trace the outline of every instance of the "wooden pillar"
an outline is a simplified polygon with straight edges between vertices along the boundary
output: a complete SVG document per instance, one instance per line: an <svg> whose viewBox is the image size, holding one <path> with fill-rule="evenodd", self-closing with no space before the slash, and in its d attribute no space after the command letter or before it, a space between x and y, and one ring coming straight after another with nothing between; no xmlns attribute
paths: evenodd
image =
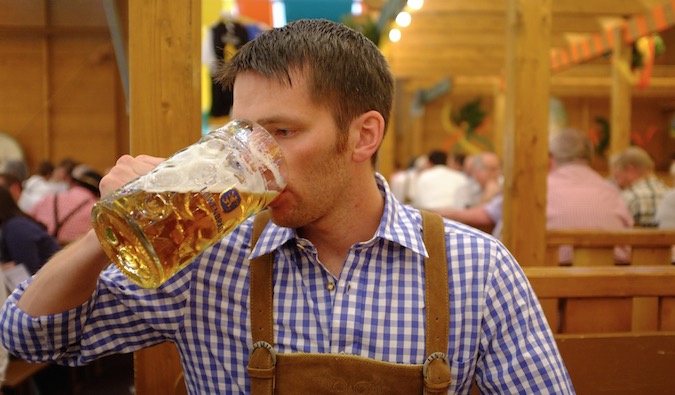
<svg viewBox="0 0 675 395"><path fill-rule="evenodd" d="M180 0L174 1L152 0L129 0L130 151L134 155L143 153L158 156L166 156L197 141L201 134L201 96L200 91L201 33L200 29L201 5L200 0ZM137 395L158 395L173 394L176 380L181 371L178 353L173 345L167 343L136 352L134 357L135 389Z"/></svg>
<svg viewBox="0 0 675 395"><path fill-rule="evenodd" d="M610 145L609 156L621 152L629 146L630 142L631 116L631 82L632 76L631 72L632 50L631 45L627 44L623 41L623 36L624 28L616 28L614 31L614 45L612 53L613 60L612 65L611 79L612 83L611 88L611 102Z"/></svg>
<svg viewBox="0 0 675 395"><path fill-rule="evenodd" d="M504 139L505 117L505 93L501 82L496 82L493 86L493 100L494 104L493 113L493 141L495 153L501 158L504 158Z"/></svg>
<svg viewBox="0 0 675 395"><path fill-rule="evenodd" d="M509 0L507 8L507 32L504 149L503 155L505 172L503 218L503 240L522 266L542 264L545 257L545 234L546 180L548 161L548 118L550 94L550 60L549 55L552 0Z"/></svg>

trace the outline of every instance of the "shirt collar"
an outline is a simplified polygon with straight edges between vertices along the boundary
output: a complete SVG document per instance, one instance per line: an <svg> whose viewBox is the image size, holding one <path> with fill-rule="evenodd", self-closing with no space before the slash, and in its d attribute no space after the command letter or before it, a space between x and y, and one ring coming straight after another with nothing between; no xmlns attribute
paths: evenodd
<svg viewBox="0 0 675 395"><path fill-rule="evenodd" d="M375 177L378 188L384 199L384 210L379 226L373 238L359 245L364 246L372 245L380 239L391 241L426 257L428 256L422 237L421 226L421 219L419 211L403 204L397 200L391 192L385 178L380 174L376 172ZM292 239L296 239L297 235L294 229L287 228L278 226L270 221L262 233L258 242L254 247L249 258L253 259L273 251Z"/></svg>

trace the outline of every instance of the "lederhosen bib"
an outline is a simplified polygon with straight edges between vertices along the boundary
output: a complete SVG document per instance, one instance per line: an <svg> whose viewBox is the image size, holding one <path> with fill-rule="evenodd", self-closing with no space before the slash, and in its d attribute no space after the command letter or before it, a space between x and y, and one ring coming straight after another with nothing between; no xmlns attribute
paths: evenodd
<svg viewBox="0 0 675 395"><path fill-rule="evenodd" d="M429 256L425 261L425 294L426 316L425 345L427 357L424 364L399 364L379 361L359 356L336 354L305 353L277 354L274 349L273 286L273 252L252 260L250 272L251 322L253 342L253 348L247 369L250 377L252 395L327 394L389 395L396 394L447 394L451 381L448 351L449 317L448 276L443 222L440 216L422 211L424 240ZM269 219L267 211L256 216L254 224L252 246L256 243Z"/></svg>

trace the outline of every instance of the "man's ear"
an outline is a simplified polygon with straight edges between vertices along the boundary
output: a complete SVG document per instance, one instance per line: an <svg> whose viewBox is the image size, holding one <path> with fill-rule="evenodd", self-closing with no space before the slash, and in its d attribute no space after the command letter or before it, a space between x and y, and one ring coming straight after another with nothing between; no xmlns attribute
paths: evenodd
<svg viewBox="0 0 675 395"><path fill-rule="evenodd" d="M352 122L352 132L354 136L354 145L352 153L353 160L357 162L369 161L371 157L375 154L381 143L384 135L384 120L381 114L377 111L371 110L361 115Z"/></svg>

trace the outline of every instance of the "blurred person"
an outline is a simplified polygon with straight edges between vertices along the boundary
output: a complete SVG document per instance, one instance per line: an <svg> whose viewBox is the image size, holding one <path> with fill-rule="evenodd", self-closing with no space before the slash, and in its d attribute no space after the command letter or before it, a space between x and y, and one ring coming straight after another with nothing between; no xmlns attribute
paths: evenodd
<svg viewBox="0 0 675 395"><path fill-rule="evenodd" d="M394 173L390 178L390 188L395 197L400 201L406 204L410 204L414 194L414 188L415 182L420 171L427 166L428 160L426 155L420 155L410 161L406 169L402 169Z"/></svg>
<svg viewBox="0 0 675 395"><path fill-rule="evenodd" d="M502 175L501 162L499 158L495 153L489 152L483 152L474 156L472 163L471 176L480 187L480 199L473 205L479 205L484 204L490 201L496 196L500 194L502 189Z"/></svg>
<svg viewBox="0 0 675 395"><path fill-rule="evenodd" d="M594 150L592 143L588 135L578 129L566 128L552 135L549 142L549 172L547 178L547 190L546 223L547 229L582 229L619 230L633 227L633 218L619 190L591 167ZM572 261L573 249L569 246L562 246L559 251L559 263L568 263ZM615 251L616 260L622 262L629 261L629 251L625 248L617 247Z"/></svg>
<svg viewBox="0 0 675 395"><path fill-rule="evenodd" d="M0 185L8 189L10 193L14 200L18 202L23 190L23 186L21 181L15 174L11 173L0 173Z"/></svg>
<svg viewBox="0 0 675 395"><path fill-rule="evenodd" d="M671 164L669 171L671 178L671 184L673 185L664 195L657 208L656 216L656 220L660 229L675 229L675 159ZM672 260L675 264L675 243L673 246Z"/></svg>
<svg viewBox="0 0 675 395"><path fill-rule="evenodd" d="M23 183L28 177L29 173L28 166L25 160L21 159L11 159L4 162L2 166L1 172L6 173L12 174L16 177Z"/></svg>
<svg viewBox="0 0 675 395"><path fill-rule="evenodd" d="M654 162L648 153L640 147L632 146L623 151L612 156L610 160L610 168L612 177L617 186L621 189L621 194L625 200L633 217L635 226L648 227L657 227L656 211L659 203L667 191L667 187L654 173Z"/></svg>
<svg viewBox="0 0 675 395"><path fill-rule="evenodd" d="M448 166L453 169L458 171L463 172L465 159L466 159L466 155L462 153L458 152L454 152L449 155L448 156Z"/></svg>
<svg viewBox="0 0 675 395"><path fill-rule="evenodd" d="M34 206L48 194L57 192L61 189L58 184L54 183L51 179L55 168L51 161L45 160L40 162L35 173L23 182L23 190L18 201L19 207L25 212L30 212Z"/></svg>
<svg viewBox="0 0 675 395"><path fill-rule="evenodd" d="M428 155L428 165L426 169L421 170L414 183L414 194L412 198L412 205L419 209L433 210L452 209L458 209L465 208L469 202L469 182L464 174L447 166L447 154L439 150L433 150Z"/></svg>
<svg viewBox="0 0 675 395"><path fill-rule="evenodd" d="M465 157L462 171L468 179L469 183L469 201L466 207L473 207L479 205L482 198L482 189L480 185L474 176L475 162L479 154L472 154Z"/></svg>
<svg viewBox="0 0 675 395"><path fill-rule="evenodd" d="M65 244L69 243L80 237L92 228L91 212L94 205L100 198L99 184L102 176L85 164L81 164L74 167L68 179L69 187L66 191L47 195L39 202L34 207L30 214L39 221L45 224L50 234L54 236L60 243Z"/></svg>
<svg viewBox="0 0 675 395"><path fill-rule="evenodd" d="M55 185L56 192L67 191L70 187L70 176L73 170L76 166L80 164L79 162L71 158L64 158L56 164L50 181L54 183Z"/></svg>
<svg viewBox="0 0 675 395"><path fill-rule="evenodd" d="M5 187L0 187L0 227L1 231L0 242L0 260L5 267L23 264L30 274L35 274L50 257L60 250L60 245L47 231L43 225L21 210L9 191Z"/></svg>
<svg viewBox="0 0 675 395"><path fill-rule="evenodd" d="M666 229L675 229L675 161L673 161L669 169L669 171L671 178L672 187L665 193L657 208L656 219L659 228Z"/></svg>
<svg viewBox="0 0 675 395"><path fill-rule="evenodd" d="M465 209L455 209L435 210L435 212L446 218L460 222L483 231L489 233L497 239L501 240L502 222L503 194L500 191L488 201L479 205Z"/></svg>
<svg viewBox="0 0 675 395"><path fill-rule="evenodd" d="M389 126L395 82L380 48L362 34L338 23L319 19L301 19L267 31L242 47L224 66L220 80L234 91L232 117L257 121L277 139L290 175L285 190L261 213L249 218L157 289L142 289L111 264L93 230L55 255L39 273L12 293L0 311L0 339L13 353L31 360L56 360L61 364L82 365L112 353L125 353L169 341L180 351L186 387L190 394L252 394L284 384L308 388L290 393L325 394L326 371L346 388L421 394L428 388L451 394L469 394L474 385L482 393L574 394L574 389L539 301L516 259L496 239L459 223L423 213L396 200L376 166L378 152ZM162 158L124 155L100 183L104 196L161 163ZM292 369L297 359L308 362ZM309 380L294 380L301 373Z"/></svg>

